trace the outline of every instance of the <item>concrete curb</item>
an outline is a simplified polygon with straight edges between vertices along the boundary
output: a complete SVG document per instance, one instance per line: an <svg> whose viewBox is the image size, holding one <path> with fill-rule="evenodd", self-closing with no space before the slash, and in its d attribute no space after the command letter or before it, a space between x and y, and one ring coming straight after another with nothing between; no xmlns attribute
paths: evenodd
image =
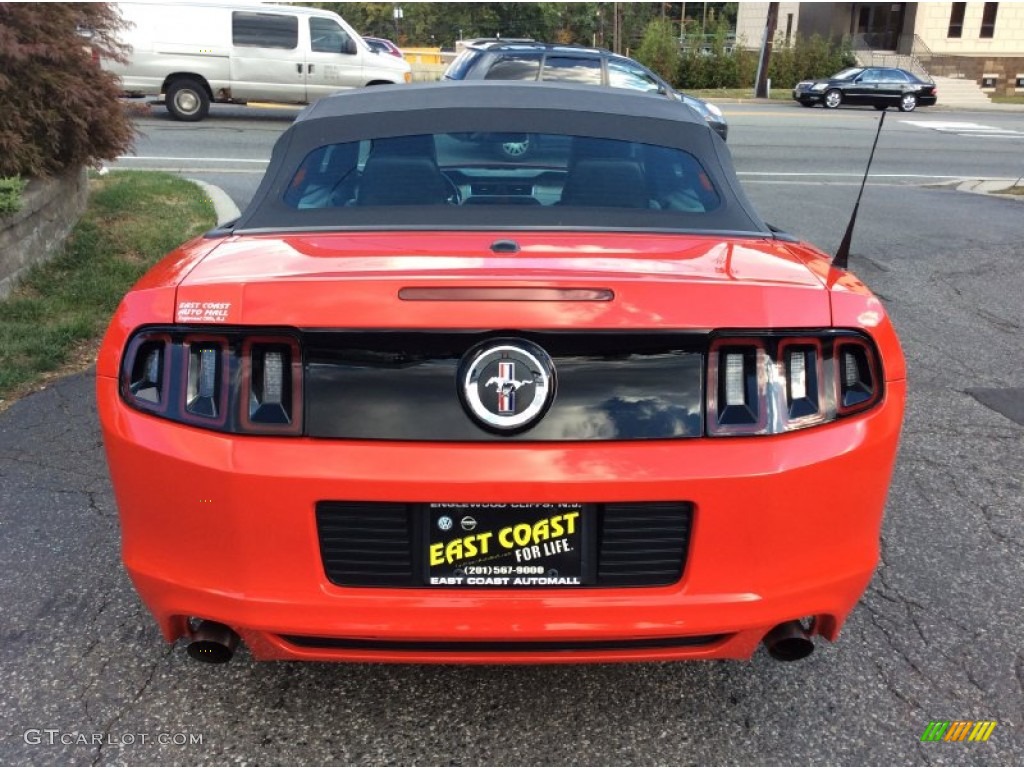
<svg viewBox="0 0 1024 768"><path fill-rule="evenodd" d="M214 207L218 226L230 221L239 217L240 211L231 198L219 187L194 178L187 178L187 180L199 186L207 195Z"/></svg>
<svg viewBox="0 0 1024 768"><path fill-rule="evenodd" d="M1024 183L1019 178L1016 183L996 180L981 180L974 179L960 181L955 187L957 191L977 194L996 195L1009 199L1015 199L1024 203L1024 195L1012 194L999 194L1010 189L1024 189Z"/></svg>

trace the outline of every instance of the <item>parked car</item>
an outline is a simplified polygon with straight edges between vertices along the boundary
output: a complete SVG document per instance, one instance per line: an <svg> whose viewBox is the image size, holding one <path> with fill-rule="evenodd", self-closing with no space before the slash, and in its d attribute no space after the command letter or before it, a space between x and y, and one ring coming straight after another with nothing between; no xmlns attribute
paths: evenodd
<svg viewBox="0 0 1024 768"><path fill-rule="evenodd" d="M480 663L596 662L750 657L762 642L775 658L791 660L810 654L815 634L833 641L872 577L906 393L904 358L886 310L861 282L812 246L767 226L747 200L722 144L699 116L672 101L622 89L473 81L345 92L305 109L277 141L260 187L239 219L181 246L150 271L119 304L96 362L99 415L120 517L124 566L168 642L184 637L194 658L225 662L242 639L256 659ZM457 140L462 131L524 133L546 138L535 163L494 165L483 146Z"/></svg>
<svg viewBox="0 0 1024 768"><path fill-rule="evenodd" d="M606 86L659 93L670 99L679 101L696 110L725 141L728 134L728 123L721 110L711 103L675 90L658 75L638 62L603 49L568 45L557 45L519 39L481 39L466 42L462 51L443 74L444 80L487 80L554 81Z"/></svg>
<svg viewBox="0 0 1024 768"><path fill-rule="evenodd" d="M925 82L912 73L902 69L873 67L853 67L842 70L829 78L802 81L795 86L792 93L794 99L806 107L811 107L819 103L826 108L834 109L844 104L853 105L870 105L880 110L895 107L904 112L911 112L918 106L931 106L937 102L937 89L933 82Z"/></svg>
<svg viewBox="0 0 1024 768"><path fill-rule="evenodd" d="M372 50L378 53L383 53L402 58L403 54L399 47L389 40L383 38L371 37L363 37L363 39Z"/></svg>
<svg viewBox="0 0 1024 768"><path fill-rule="evenodd" d="M104 66L121 78L123 91L130 96L164 96L167 109L176 120L195 122L206 118L211 102L232 103L255 101L307 104L343 89L411 82L411 68L404 60L377 56L343 19L330 11L295 6L124 2L117 4L127 25L121 40L133 48L127 64L104 60Z"/></svg>

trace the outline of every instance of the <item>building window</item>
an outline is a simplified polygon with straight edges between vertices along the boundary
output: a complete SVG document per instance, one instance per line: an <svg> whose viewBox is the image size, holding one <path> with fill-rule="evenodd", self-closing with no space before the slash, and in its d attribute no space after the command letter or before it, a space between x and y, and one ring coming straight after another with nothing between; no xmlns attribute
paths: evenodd
<svg viewBox="0 0 1024 768"><path fill-rule="evenodd" d="M997 12L999 3L994 2L985 2L984 7L980 36L982 38L993 38L995 28Z"/></svg>
<svg viewBox="0 0 1024 768"><path fill-rule="evenodd" d="M949 26L947 36L949 38L962 38L962 32L966 6L966 2L953 2Z"/></svg>

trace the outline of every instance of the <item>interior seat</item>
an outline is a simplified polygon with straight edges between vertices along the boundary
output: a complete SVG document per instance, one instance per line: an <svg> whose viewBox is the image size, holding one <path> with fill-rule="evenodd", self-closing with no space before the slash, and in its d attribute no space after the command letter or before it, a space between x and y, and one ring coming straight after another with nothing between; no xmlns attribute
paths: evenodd
<svg viewBox="0 0 1024 768"><path fill-rule="evenodd" d="M561 204L577 206L629 208L651 208L652 204L640 164L633 160L604 158L600 159L580 159L568 172L561 198Z"/></svg>
<svg viewBox="0 0 1024 768"><path fill-rule="evenodd" d="M449 202L451 187L441 172L436 160L436 151L432 135L415 135L378 139L374 141L362 173L356 203L361 206L442 205Z"/></svg>

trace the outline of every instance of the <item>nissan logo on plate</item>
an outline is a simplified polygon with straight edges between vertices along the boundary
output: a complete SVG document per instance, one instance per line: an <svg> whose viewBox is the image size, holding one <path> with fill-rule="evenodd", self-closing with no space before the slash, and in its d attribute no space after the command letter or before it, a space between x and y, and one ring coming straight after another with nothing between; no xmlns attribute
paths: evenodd
<svg viewBox="0 0 1024 768"><path fill-rule="evenodd" d="M502 432L511 433L527 429L540 419L553 399L555 388L554 366L546 352L534 343L516 339L497 339L474 348L463 358L459 374L463 404L472 417L485 428Z"/></svg>

